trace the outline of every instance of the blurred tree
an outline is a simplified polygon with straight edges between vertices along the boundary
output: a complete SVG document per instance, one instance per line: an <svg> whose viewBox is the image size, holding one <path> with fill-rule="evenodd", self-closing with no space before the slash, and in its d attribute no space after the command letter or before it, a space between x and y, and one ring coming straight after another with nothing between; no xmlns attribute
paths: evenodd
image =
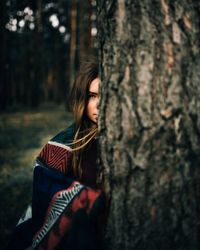
<svg viewBox="0 0 200 250"><path fill-rule="evenodd" d="M187 249L196 250L200 248L199 238L200 234L200 141L200 87L199 83L200 75L200 49L199 45L200 35L200 2L195 0L187 1L147 0L137 1L120 0L114 1L106 1L98 0L99 34L102 63L102 95L100 111L101 115L99 126L101 136L100 153L102 166L105 170L105 187L109 196L109 213L106 234L108 249L124 249L144 250L156 249L169 250L174 249L178 250Z"/></svg>
<svg viewBox="0 0 200 250"><path fill-rule="evenodd" d="M7 103L6 96L7 88L6 90L5 78L7 65L6 62L6 56L5 52L6 44L6 39L7 33L5 29L5 26L8 20L8 17L6 11L6 1L1 1L0 4L0 101L2 108L5 108Z"/></svg>
<svg viewBox="0 0 200 250"><path fill-rule="evenodd" d="M91 17L95 10L92 6L92 1L90 0L84 1L77 0L73 1L69 1L71 2L71 37L70 44L71 48L70 49L70 59L71 85L73 82L74 76L78 70L80 64L80 60L88 56L88 58L91 54L95 55L96 53L94 45L91 38L92 34L91 35L92 22Z"/></svg>
<svg viewBox="0 0 200 250"><path fill-rule="evenodd" d="M0 110L2 111L6 108L19 105L29 107L37 107L40 103L48 101L59 103L66 103L67 95L70 87L70 83L74 77L80 61L79 57L83 54L87 54L91 49L92 43L90 43L91 31L91 10L92 6L90 1L77 1L62 0L58 1L42 0L31 1L25 0L20 1L14 0L8 0L6 1L1 1L0 12L1 16L0 33L0 43L1 47L0 66L1 79L0 86ZM77 14L73 17L74 9Z"/></svg>
<svg viewBox="0 0 200 250"><path fill-rule="evenodd" d="M72 84L74 77L76 69L75 65L75 61L77 45L77 37L76 39L77 33L77 1L70 1L71 5L70 27L71 34L70 45L70 79L70 83Z"/></svg>
<svg viewBox="0 0 200 250"><path fill-rule="evenodd" d="M92 49L91 38L91 19L92 11L91 4L91 0L86 0L88 1L80 1L79 5L78 16L79 25L78 26L78 31L77 40L78 49L77 51L79 52L78 57L80 59L90 54Z"/></svg>

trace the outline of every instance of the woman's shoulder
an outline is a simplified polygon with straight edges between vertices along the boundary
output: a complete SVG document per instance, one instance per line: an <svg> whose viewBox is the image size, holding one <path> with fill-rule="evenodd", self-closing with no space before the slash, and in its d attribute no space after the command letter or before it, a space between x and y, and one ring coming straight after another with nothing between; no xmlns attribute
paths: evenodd
<svg viewBox="0 0 200 250"><path fill-rule="evenodd" d="M71 151L70 142L72 142L74 135L75 130L75 126L73 123L72 125L60 132L47 142L42 149L38 156L36 160L36 164L37 168L34 169L43 169L42 172L45 168L40 168L43 167L47 167L48 174L49 172L49 168L60 171L61 172L65 174L67 174L69 171L70 166L69 163L71 160Z"/></svg>
<svg viewBox="0 0 200 250"><path fill-rule="evenodd" d="M74 137L75 131L75 125L74 123L72 124L68 127L57 134L52 138L51 137L50 141L59 143L67 145L69 143L71 143Z"/></svg>

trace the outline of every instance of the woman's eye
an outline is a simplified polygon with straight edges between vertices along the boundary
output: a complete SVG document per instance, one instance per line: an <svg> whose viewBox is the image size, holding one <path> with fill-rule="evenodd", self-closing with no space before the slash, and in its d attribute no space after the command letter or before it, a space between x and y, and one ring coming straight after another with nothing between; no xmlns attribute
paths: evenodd
<svg viewBox="0 0 200 250"><path fill-rule="evenodd" d="M93 95L89 95L90 100L91 99L93 99L97 96Z"/></svg>

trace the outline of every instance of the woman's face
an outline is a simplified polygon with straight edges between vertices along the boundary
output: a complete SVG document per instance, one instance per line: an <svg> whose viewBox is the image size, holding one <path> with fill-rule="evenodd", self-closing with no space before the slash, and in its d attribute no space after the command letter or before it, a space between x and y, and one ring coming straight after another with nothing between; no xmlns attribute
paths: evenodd
<svg viewBox="0 0 200 250"><path fill-rule="evenodd" d="M99 100L99 90L100 80L99 78L95 78L91 83L89 89L89 96L87 105L86 110L87 117L92 121L92 122L97 123L98 116L99 112L98 108Z"/></svg>

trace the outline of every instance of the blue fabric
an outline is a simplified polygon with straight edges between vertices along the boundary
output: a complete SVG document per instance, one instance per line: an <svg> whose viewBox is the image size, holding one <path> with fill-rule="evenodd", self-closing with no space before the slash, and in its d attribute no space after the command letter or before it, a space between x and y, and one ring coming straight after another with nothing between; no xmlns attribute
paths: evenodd
<svg viewBox="0 0 200 250"><path fill-rule="evenodd" d="M33 175L34 177L32 199L32 218L22 223L16 227L11 240L7 248L7 249L11 250L15 249L16 250L20 250L25 249L31 245L33 237L43 224L48 206L54 194L61 190L66 189L73 183L73 179L67 177L62 173L54 169L50 168L43 163L42 163L38 157L36 160L36 165L34 169Z"/></svg>
<svg viewBox="0 0 200 250"><path fill-rule="evenodd" d="M35 168L34 169L33 195L32 196L32 209L33 213L32 215L34 223L34 226L33 231L35 232L41 227L44 220L47 209L51 200L55 193L56 193L61 190L66 189L72 184L73 180L73 179L67 177L62 173L46 166L42 162L37 159L37 163Z"/></svg>
<svg viewBox="0 0 200 250"><path fill-rule="evenodd" d="M65 144L66 146L69 143L71 143L74 137L75 129L75 124L73 124L67 128L59 133L50 140L51 141L53 141Z"/></svg>
<svg viewBox="0 0 200 250"><path fill-rule="evenodd" d="M23 250L29 247L32 241L32 238L34 234L32 226L32 219L30 219L28 220L16 227L8 246L7 247L8 250Z"/></svg>

